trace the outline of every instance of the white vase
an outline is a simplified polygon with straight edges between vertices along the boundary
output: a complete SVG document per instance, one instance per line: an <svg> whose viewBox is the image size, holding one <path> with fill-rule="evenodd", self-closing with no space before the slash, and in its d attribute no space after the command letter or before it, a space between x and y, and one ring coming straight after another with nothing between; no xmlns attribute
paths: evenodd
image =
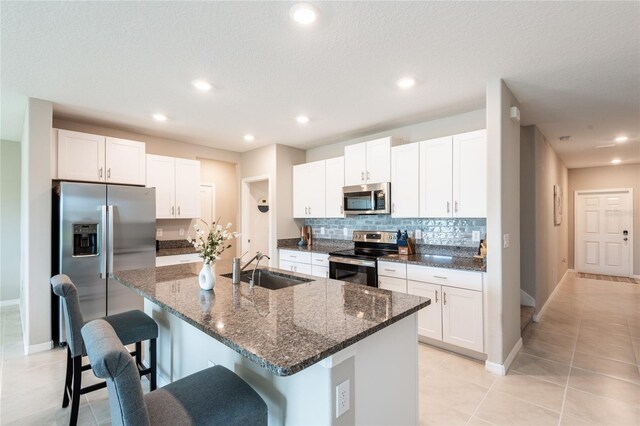
<svg viewBox="0 0 640 426"><path fill-rule="evenodd" d="M199 284L202 290L212 290L214 287L216 282L215 265L214 263L208 264L204 263L202 268L199 274Z"/></svg>

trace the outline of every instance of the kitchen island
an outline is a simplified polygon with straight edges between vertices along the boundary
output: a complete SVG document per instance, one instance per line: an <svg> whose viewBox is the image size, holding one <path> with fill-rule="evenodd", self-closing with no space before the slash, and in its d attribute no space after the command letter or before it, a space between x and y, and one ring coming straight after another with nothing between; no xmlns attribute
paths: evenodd
<svg viewBox="0 0 640 426"><path fill-rule="evenodd" d="M196 278L202 264L195 263L119 272L114 274L117 280L145 298L145 311L155 319L160 328L158 362L159 383L173 381L213 364L224 365L245 379L264 399L269 407L269 424L418 424L418 408L417 311L429 305L429 299L327 279L312 278L310 282L278 290L271 290L242 283L235 285L221 274L230 272L230 262L222 261L216 265L217 283L214 291L201 291ZM350 409L337 418L336 387L348 380Z"/></svg>

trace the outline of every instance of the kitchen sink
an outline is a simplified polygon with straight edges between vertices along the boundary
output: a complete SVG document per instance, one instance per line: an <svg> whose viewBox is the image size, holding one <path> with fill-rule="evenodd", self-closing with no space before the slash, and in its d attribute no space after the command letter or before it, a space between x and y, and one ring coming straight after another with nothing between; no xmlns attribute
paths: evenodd
<svg viewBox="0 0 640 426"><path fill-rule="evenodd" d="M306 283L313 281L312 279L303 278L260 269L255 272L255 281L254 285L272 290L276 290L293 286ZM253 271L254 270L242 271L240 280L243 282L249 283L252 277ZM232 278L232 273L222 274L222 276Z"/></svg>

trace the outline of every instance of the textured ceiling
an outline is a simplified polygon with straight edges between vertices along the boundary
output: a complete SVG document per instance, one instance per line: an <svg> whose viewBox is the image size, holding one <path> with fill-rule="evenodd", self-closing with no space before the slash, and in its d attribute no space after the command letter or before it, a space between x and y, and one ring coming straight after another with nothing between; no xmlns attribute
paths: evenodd
<svg viewBox="0 0 640 426"><path fill-rule="evenodd" d="M277 143L306 148L484 106L486 81L502 77L522 104L523 124L537 124L570 168L604 164L615 154L630 162L640 162L640 2L316 2L322 16L312 28L299 28L289 20L289 2L1 2L1 76L2 138L19 139L26 96L54 101L55 115L237 151ZM407 73L417 78L416 88L404 92L395 87L394 81ZM623 147L595 149L622 132L633 139ZM207 78L215 87L210 93L199 93L189 85L194 78ZM150 116L160 110L170 118L166 123L155 123ZM306 126L299 126L293 118L302 112L312 119ZM248 132L256 135L255 142L243 142L242 135ZM558 142L560 135L573 135L572 142Z"/></svg>

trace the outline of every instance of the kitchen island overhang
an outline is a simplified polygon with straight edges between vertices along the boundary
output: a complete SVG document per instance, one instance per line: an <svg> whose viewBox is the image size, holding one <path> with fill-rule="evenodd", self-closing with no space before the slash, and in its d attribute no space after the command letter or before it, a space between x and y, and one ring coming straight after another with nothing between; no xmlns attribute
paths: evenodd
<svg viewBox="0 0 640 426"><path fill-rule="evenodd" d="M230 279L219 275L230 270L230 261L217 263L217 283L214 291L201 291L196 278L201 264L186 264L114 273L117 280L145 298L145 311L156 319L160 327L158 369L160 378L168 382L205 368L211 363L222 364L239 374L261 394L269 406L271 424L314 423L335 424L372 422L382 424L417 423L417 331L416 312L430 304L429 299L327 279L320 279L279 290L251 287L244 283L233 285ZM348 378L351 390L351 410L339 417L335 416L335 386Z"/></svg>

